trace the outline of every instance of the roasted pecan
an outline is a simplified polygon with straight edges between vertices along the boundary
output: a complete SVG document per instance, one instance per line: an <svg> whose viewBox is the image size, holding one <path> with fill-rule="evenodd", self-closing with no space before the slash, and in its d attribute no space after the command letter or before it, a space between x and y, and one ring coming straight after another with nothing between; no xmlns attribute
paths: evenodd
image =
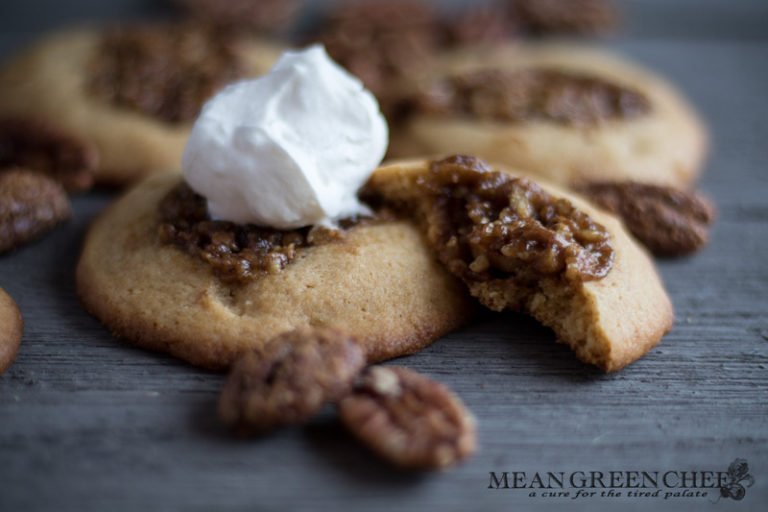
<svg viewBox="0 0 768 512"><path fill-rule="evenodd" d="M69 217L71 213L69 201L66 193L61 186L50 178L37 172L23 169L12 169L0 173L0 253L17 248L25 243L38 237Z"/></svg>
<svg viewBox="0 0 768 512"><path fill-rule="evenodd" d="M285 29L294 21L305 0L171 0L199 22L207 23L225 29L242 29L274 33Z"/></svg>
<svg viewBox="0 0 768 512"><path fill-rule="evenodd" d="M338 403L342 421L351 432L381 457L400 467L415 469L439 469L455 464L468 456L474 451L476 443L474 418L457 396L441 384L406 368L377 366L368 369L361 377L353 392Z"/></svg>
<svg viewBox="0 0 768 512"><path fill-rule="evenodd" d="M21 167L46 174L63 185L67 191L76 192L87 190L93 185L93 174L98 164L98 153L92 145L49 124L41 121L24 118L0 118L0 168Z"/></svg>
<svg viewBox="0 0 768 512"><path fill-rule="evenodd" d="M244 353L234 364L219 401L219 413L223 422L243 435L253 435L267 432L279 426L302 423L310 419L323 405L336 401L350 391L353 381L365 365L365 353L355 339L336 330L322 329L299 329L276 337L263 346Z"/></svg>
<svg viewBox="0 0 768 512"><path fill-rule="evenodd" d="M627 181L623 182L598 182L577 184L575 188L599 206L619 216L632 234L656 256L674 257L690 254L705 246L709 238L709 228L714 220L714 207L710 201L698 193L662 186Z"/></svg>
<svg viewBox="0 0 768 512"><path fill-rule="evenodd" d="M609 32L617 28L619 21L618 11L610 0L507 0L511 2L513 15L521 25L531 32L544 35L549 34L596 34Z"/></svg>

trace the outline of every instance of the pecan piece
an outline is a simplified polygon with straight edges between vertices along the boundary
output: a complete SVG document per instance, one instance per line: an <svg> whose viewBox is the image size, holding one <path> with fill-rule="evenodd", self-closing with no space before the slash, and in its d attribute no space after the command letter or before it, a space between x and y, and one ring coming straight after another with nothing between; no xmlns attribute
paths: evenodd
<svg viewBox="0 0 768 512"><path fill-rule="evenodd" d="M375 452L396 466L413 469L439 469L455 464L474 452L476 443L474 418L457 396L441 384L407 368L375 366L368 369L362 376L354 391L339 402L339 410L342 421L351 432Z"/></svg>
<svg viewBox="0 0 768 512"><path fill-rule="evenodd" d="M25 243L34 239L53 228L57 224L69 218L71 214L70 205L66 193L60 185L48 177L39 173L23 169L13 169L0 173L0 253L17 248Z"/></svg>
<svg viewBox="0 0 768 512"><path fill-rule="evenodd" d="M715 215L713 204L699 193L681 190L670 187L628 181L624 182L595 182L577 185L575 188L599 206L619 216L632 234L655 255L669 257L683 256L695 252L707 244L709 237L709 226L713 223Z"/></svg>
<svg viewBox="0 0 768 512"><path fill-rule="evenodd" d="M98 155L95 147L53 126L38 120L22 118L1 118L0 123L0 168L13 167L20 167L44 173L62 184L68 192L78 192L88 190L93 184L93 175L98 163Z"/></svg>
<svg viewBox="0 0 768 512"><path fill-rule="evenodd" d="M365 354L355 339L338 331L323 329L300 329L288 332L276 337L263 346L245 353L234 363L219 402L219 414L223 422L242 435L255 435L267 432L279 426L302 423L308 420L326 404L337 401L351 389L354 379L365 365Z"/></svg>

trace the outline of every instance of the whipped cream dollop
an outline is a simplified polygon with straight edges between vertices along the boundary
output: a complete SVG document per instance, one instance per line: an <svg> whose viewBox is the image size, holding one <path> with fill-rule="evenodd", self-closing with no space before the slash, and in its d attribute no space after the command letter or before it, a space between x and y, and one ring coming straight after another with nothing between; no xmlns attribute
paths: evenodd
<svg viewBox="0 0 768 512"><path fill-rule="evenodd" d="M357 192L382 160L388 144L388 129L374 96L355 78L330 59L322 46L313 46L305 50L284 53L268 74L257 79L238 82L226 87L206 104L194 125L183 155L182 166L184 178L192 189L207 199L209 212L214 219L288 229L317 224L333 224L335 220L369 212L368 208L357 199Z"/></svg>

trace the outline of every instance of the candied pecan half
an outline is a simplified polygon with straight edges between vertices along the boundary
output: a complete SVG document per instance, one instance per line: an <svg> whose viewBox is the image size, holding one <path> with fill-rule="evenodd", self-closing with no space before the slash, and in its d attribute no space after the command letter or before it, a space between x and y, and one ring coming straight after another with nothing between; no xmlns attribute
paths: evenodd
<svg viewBox="0 0 768 512"><path fill-rule="evenodd" d="M105 32L96 55L90 64L89 89L94 95L119 106L131 109L173 124L190 122L196 118L204 102L226 84L242 76L242 66L236 48L235 37L229 32L197 24L161 24L118 27Z"/></svg>
<svg viewBox="0 0 768 512"><path fill-rule="evenodd" d="M619 17L617 9L610 0L511 0L513 16L529 31L538 34L599 34L615 30L619 24Z"/></svg>
<svg viewBox="0 0 768 512"><path fill-rule="evenodd" d="M588 215L575 207L568 200L553 197L534 182L492 170L481 160L470 156L456 155L432 163L430 173L420 179L420 185L426 193L427 203L425 219L429 228L428 239L436 250L439 258L449 270L469 284L510 279L521 289L534 285L543 277L562 278L573 283L603 278L612 268L614 257L610 234Z"/></svg>
<svg viewBox="0 0 768 512"><path fill-rule="evenodd" d="M93 175L98 163L98 154L96 148L86 142L38 119L12 118L0 118L0 168L19 167L44 173L60 183L70 192L78 192L88 190L93 184Z"/></svg>
<svg viewBox="0 0 768 512"><path fill-rule="evenodd" d="M273 339L263 346L244 353L233 365L219 401L219 414L223 422L242 435L253 435L267 432L279 426L303 423L317 413L324 405L338 400L350 390L354 379L366 364L364 351L354 338L333 329L320 328L316 329L300 329L285 333Z"/></svg>
<svg viewBox="0 0 768 512"><path fill-rule="evenodd" d="M619 216L632 234L656 256L675 257L687 255L697 251L707 244L709 237L709 228L714 221L715 213L713 205L707 198L696 192L682 190L671 187L627 181L623 182L594 182L577 185L576 189L597 205Z"/></svg>
<svg viewBox="0 0 768 512"><path fill-rule="evenodd" d="M441 469L457 463L473 453L476 445L475 420L457 396L441 384L409 369L398 367L374 366L365 371L352 393L341 400L338 406L342 421L351 432L376 453L396 466L413 469Z"/></svg>
<svg viewBox="0 0 768 512"><path fill-rule="evenodd" d="M70 205L66 192L59 184L43 174L23 169L11 169L0 173L0 253L14 249L40 236L61 222L69 218L71 214Z"/></svg>
<svg viewBox="0 0 768 512"><path fill-rule="evenodd" d="M273 33L286 29L295 19L305 0L172 0L172 2L184 10L193 18L201 22L210 24L225 29L239 29L261 31Z"/></svg>
<svg viewBox="0 0 768 512"><path fill-rule="evenodd" d="M640 92L605 80L596 76L545 68L530 68L521 70L481 69L437 80L415 96L408 106L414 111L435 115L468 115L481 119L490 119L508 122L520 122L532 120L543 120L566 124L587 126L614 119L633 119L647 114L652 109L649 100Z"/></svg>

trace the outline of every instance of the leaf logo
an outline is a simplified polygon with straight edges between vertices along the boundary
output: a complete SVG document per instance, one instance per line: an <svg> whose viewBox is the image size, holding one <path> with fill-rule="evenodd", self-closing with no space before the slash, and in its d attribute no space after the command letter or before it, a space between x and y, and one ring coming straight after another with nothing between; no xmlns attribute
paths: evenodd
<svg viewBox="0 0 768 512"><path fill-rule="evenodd" d="M720 498L730 498L737 501L742 500L746 493L746 488L751 487L754 483L754 479L749 473L749 467L746 459L735 459L729 466L727 473L730 482L720 488Z"/></svg>

